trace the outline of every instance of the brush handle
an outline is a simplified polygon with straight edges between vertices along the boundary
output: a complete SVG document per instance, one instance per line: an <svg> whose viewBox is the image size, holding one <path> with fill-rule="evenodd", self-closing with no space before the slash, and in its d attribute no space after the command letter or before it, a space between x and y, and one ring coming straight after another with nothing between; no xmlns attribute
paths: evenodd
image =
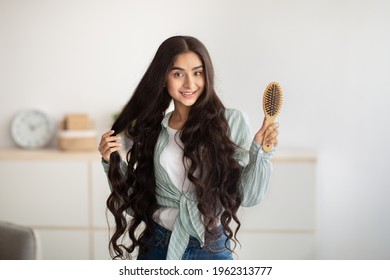
<svg viewBox="0 0 390 280"><path fill-rule="evenodd" d="M265 132L265 134L263 138L263 140L262 147L263 151L268 153L272 151L273 147L273 144L265 144L266 141L265 141L268 136L270 133L270 131L268 129L269 126L268 126ZM270 126L273 122L274 124L274 119L267 119L267 121L269 124Z"/></svg>

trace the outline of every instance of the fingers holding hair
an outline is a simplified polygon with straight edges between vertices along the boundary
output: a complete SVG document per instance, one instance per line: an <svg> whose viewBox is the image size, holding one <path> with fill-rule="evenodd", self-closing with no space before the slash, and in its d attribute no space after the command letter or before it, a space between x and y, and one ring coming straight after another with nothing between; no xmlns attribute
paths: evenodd
<svg viewBox="0 0 390 280"><path fill-rule="evenodd" d="M101 155L105 161L109 162L110 158L110 156L112 153L120 150L122 145L120 141L121 141L121 137L117 135L113 136L115 132L114 130L110 130L102 135L99 145L98 149Z"/></svg>

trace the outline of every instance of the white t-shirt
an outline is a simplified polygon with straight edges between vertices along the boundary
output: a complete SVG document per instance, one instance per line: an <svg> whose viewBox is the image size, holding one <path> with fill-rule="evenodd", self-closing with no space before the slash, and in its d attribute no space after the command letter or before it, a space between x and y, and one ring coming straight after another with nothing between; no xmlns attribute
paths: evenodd
<svg viewBox="0 0 390 280"><path fill-rule="evenodd" d="M183 160L183 144L180 138L180 132L168 126L167 129L169 137L169 140L167 145L161 153L160 162L161 165L165 170L175 187L177 187L179 191L185 195L185 193L194 191L194 186L191 182L187 177L187 172L184 165ZM178 208L161 208L154 213L153 217L155 221L167 229L172 230L176 218L178 214L179 210Z"/></svg>

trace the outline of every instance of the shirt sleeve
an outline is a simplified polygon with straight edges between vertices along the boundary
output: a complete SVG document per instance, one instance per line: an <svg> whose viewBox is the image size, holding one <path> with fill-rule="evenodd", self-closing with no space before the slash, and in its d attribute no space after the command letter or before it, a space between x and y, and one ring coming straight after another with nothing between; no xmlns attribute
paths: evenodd
<svg viewBox="0 0 390 280"><path fill-rule="evenodd" d="M239 163L242 167L241 174L239 181L239 187L242 194L242 201L241 205L245 207L255 206L263 199L268 189L272 171L272 164L270 160L275 151L275 149L268 153L264 152L261 146L254 141L251 135L248 118L241 111L229 109L228 120L230 128L231 138L238 147L235 156Z"/></svg>
<svg viewBox="0 0 390 280"><path fill-rule="evenodd" d="M127 163L122 160L120 164L120 171L122 175L126 178L127 176ZM103 168L106 174L107 175L108 175L109 167L110 166L108 162L102 158L101 161ZM112 191L112 187L110 183L110 188Z"/></svg>

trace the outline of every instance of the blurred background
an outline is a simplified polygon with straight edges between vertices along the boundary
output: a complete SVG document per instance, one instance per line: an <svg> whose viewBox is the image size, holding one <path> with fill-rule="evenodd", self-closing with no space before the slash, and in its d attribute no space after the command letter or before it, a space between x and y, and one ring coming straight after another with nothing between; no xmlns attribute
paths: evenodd
<svg viewBox="0 0 390 280"><path fill-rule="evenodd" d="M34 108L44 111L58 124L67 113L85 113L94 121L97 136L110 129L113 116L126 103L162 41L173 35L191 35L201 40L211 53L216 73L216 89L227 107L237 108L247 113L254 131L260 127L263 116L261 101L264 89L270 81L279 81L286 96L280 116L280 158L275 157L275 176L284 177L282 169L296 179L296 191L292 192L285 180L275 179L273 186L281 197L279 209L297 199L310 200L307 210L300 211L310 219L308 228L275 229L267 226L260 233L269 236L286 233L309 235L310 253L299 255L283 255L283 248L279 248L280 255L261 255L267 258L347 259L390 259L390 177L388 171L390 151L389 113L390 95L390 2L386 0L274 0L216 0L182 1L132 0L127 1L81 0L56 1L42 0L0 0L0 169L0 219L34 227L43 241L43 258L96 258L97 252L106 253L104 202L108 190L97 152L81 153L76 155L38 151L34 155L19 153L10 133L10 125L17 112ZM311 165L300 175L294 173L286 164L295 160ZM78 246L60 246L61 242L74 237ZM305 181L309 176L311 184L308 189L299 189L300 180ZM45 150L56 150L56 136ZM273 211L267 211L265 220L274 221ZM261 254L251 251L250 256L255 258ZM86 251L78 252L85 244L89 246ZM93 215L94 211L100 211L99 218ZM255 230L248 224L248 233ZM55 255L62 250L67 253ZM270 242L279 243L270 237Z"/></svg>

